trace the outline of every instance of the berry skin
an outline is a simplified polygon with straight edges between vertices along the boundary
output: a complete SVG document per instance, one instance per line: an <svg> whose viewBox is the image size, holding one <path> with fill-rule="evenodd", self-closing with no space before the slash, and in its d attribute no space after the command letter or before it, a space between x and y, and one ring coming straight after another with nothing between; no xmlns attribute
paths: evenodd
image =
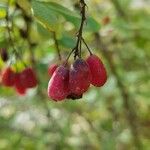
<svg viewBox="0 0 150 150"><path fill-rule="evenodd" d="M55 71L58 67L58 65L56 64L51 64L48 69L48 75L51 76L52 76Z"/></svg>
<svg viewBox="0 0 150 150"><path fill-rule="evenodd" d="M18 94L23 95L26 93L26 87L24 86L22 81L23 81L21 77L21 73L16 73L15 76L15 84L14 85L16 90Z"/></svg>
<svg viewBox="0 0 150 150"><path fill-rule="evenodd" d="M0 72L0 86L2 81L1 69Z"/></svg>
<svg viewBox="0 0 150 150"><path fill-rule="evenodd" d="M28 88L32 88L36 86L37 84L37 80L36 75L32 68L29 67L29 68L24 69L20 76L21 76L22 83L24 87Z"/></svg>
<svg viewBox="0 0 150 150"><path fill-rule="evenodd" d="M69 92L68 84L69 78L69 70L68 68L64 66L60 66L60 68L59 66L53 74L48 84L48 96L52 99L56 101L60 101L64 99L68 96Z"/></svg>
<svg viewBox="0 0 150 150"><path fill-rule="evenodd" d="M90 86L91 74L88 64L83 60L81 59L77 59L73 64L70 69L69 78L69 84L70 92L71 96L72 94L78 96L76 95L80 96L81 95L88 90L89 86Z"/></svg>
<svg viewBox="0 0 150 150"><path fill-rule="evenodd" d="M2 80L2 84L8 87L10 87L14 85L14 80L15 74L10 67L9 67L5 69L2 75L2 79L0 80Z"/></svg>
<svg viewBox="0 0 150 150"><path fill-rule="evenodd" d="M18 94L21 95L25 95L26 93L26 89L24 88L19 88L17 87L15 88Z"/></svg>
<svg viewBox="0 0 150 150"><path fill-rule="evenodd" d="M90 68L92 77L91 80L91 84L97 87L100 87L104 85L107 80L107 73L105 68L102 62L98 56L94 55L90 55L87 59L86 61L88 64Z"/></svg>

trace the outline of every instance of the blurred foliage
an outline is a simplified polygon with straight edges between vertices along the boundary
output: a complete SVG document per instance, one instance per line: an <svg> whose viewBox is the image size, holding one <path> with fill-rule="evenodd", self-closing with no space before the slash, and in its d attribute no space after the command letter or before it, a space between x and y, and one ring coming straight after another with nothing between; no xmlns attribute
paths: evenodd
<svg viewBox="0 0 150 150"><path fill-rule="evenodd" d="M14 44L26 64L34 66L36 70L39 80L39 86L35 89L29 90L26 96L22 97L16 94L14 90L0 85L0 149L10 149L43 150L47 149L70 150L83 149L92 150L129 150L140 149L149 150L150 146L150 80L150 17L150 4L148 0L86 0L87 6L87 23L84 29L84 36L88 44L92 51L100 56L105 63L108 73L108 80L104 87L100 88L91 87L88 92L84 94L83 98L75 101L69 100L57 103L48 99L47 94L47 85L49 78L47 72L48 65L58 61L53 34L55 31L61 52L64 59L75 44L76 36L80 21L79 5L77 0L72 1L68 0L47 0L47 2L32 0L11 0L9 9L10 13L10 18L13 25L12 32ZM15 65L22 69L22 62L13 58L13 50L8 38L8 34L5 21L7 6L7 0L0 0L0 48L7 48L11 59ZM5 63L0 59L0 70L6 67L10 62ZM88 53L83 46L83 57L87 56ZM105 22L105 17L109 17L110 21Z"/></svg>

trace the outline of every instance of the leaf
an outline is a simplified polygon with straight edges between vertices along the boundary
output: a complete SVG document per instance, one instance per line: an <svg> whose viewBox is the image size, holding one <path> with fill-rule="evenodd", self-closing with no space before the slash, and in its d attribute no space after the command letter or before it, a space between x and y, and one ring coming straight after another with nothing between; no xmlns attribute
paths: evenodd
<svg viewBox="0 0 150 150"><path fill-rule="evenodd" d="M0 19L2 19L6 17L6 7L2 5L0 5Z"/></svg>
<svg viewBox="0 0 150 150"><path fill-rule="evenodd" d="M96 20L91 17L90 16L87 20L87 24L86 29L89 31L96 32L100 30L100 24L96 21L94 21Z"/></svg>
<svg viewBox="0 0 150 150"><path fill-rule="evenodd" d="M8 48L9 43L8 42L7 40L3 39L1 40L0 38L0 47L3 48Z"/></svg>
<svg viewBox="0 0 150 150"><path fill-rule="evenodd" d="M77 27L79 26L81 17L79 15L72 11L67 8L64 7L58 4L53 2L49 2L49 4L51 7L51 9L55 11L61 15L67 20L71 22ZM95 32L99 30L100 28L100 27L99 23L95 21L92 17L89 17L87 20L87 30L95 31Z"/></svg>
<svg viewBox="0 0 150 150"><path fill-rule="evenodd" d="M48 32L47 31L44 27L43 29L43 26L41 24L37 23L37 29L40 34L41 37L42 35L42 38L49 38L51 34Z"/></svg>
<svg viewBox="0 0 150 150"><path fill-rule="evenodd" d="M58 14L53 11L49 8L49 4L48 6L45 2L32 1L32 6L34 14L38 21L43 25L49 30L55 30L56 26L56 25L58 22Z"/></svg>
<svg viewBox="0 0 150 150"><path fill-rule="evenodd" d="M55 27L57 26L58 22L58 16L63 16L65 19L73 24L78 28L80 24L80 20L81 18L79 15L65 7L53 2L43 2L35 1L36 0L32 1L32 6L34 13L35 17L47 27L49 26L54 28ZM87 22L86 29L89 31L95 32L99 30L100 28L100 24L91 17L89 17L88 19L87 17Z"/></svg>
<svg viewBox="0 0 150 150"><path fill-rule="evenodd" d="M75 45L75 40L67 35L64 35L59 41L58 39L59 44L60 44L65 47L68 48L73 48Z"/></svg>
<svg viewBox="0 0 150 150"><path fill-rule="evenodd" d="M64 16L69 16L73 18L73 17L76 18L80 19L80 16L74 12L63 6L58 4L59 3L51 2L46 2L48 3L45 2L48 7L52 9L50 10L52 10L58 13L63 15Z"/></svg>

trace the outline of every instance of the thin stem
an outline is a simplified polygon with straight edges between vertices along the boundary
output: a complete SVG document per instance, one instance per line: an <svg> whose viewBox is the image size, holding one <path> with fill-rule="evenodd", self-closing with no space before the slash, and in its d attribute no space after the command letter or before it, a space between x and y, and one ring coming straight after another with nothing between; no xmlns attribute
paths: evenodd
<svg viewBox="0 0 150 150"><path fill-rule="evenodd" d="M79 46L79 56L81 59L81 53L82 45L82 41L80 41Z"/></svg>
<svg viewBox="0 0 150 150"><path fill-rule="evenodd" d="M77 38L76 46L72 49L67 58L66 61L67 62L71 54L74 52L74 57L76 60L77 55L80 59L81 57L81 48L82 34L84 23L86 19L85 12L85 10L86 4L84 0L80 0L80 5L81 11L80 12L82 17L81 18L81 23L78 31Z"/></svg>
<svg viewBox="0 0 150 150"><path fill-rule="evenodd" d="M82 38L83 43L84 43L88 50L90 54L91 56L92 54L92 53L90 49L84 39Z"/></svg>
<svg viewBox="0 0 150 150"><path fill-rule="evenodd" d="M66 59L65 64L66 65L71 55L75 50L75 48L73 48Z"/></svg>
<svg viewBox="0 0 150 150"><path fill-rule="evenodd" d="M53 33L53 37L55 44L55 45L57 52L59 60L61 61L62 58L61 57L60 51L57 39L56 34L55 32L51 32Z"/></svg>
<svg viewBox="0 0 150 150"><path fill-rule="evenodd" d="M85 12L86 2L85 4L84 0L80 0L81 16L82 14L81 21L81 22L77 37L78 39L77 40L76 47L76 51L78 52L75 52L79 55L82 55L80 54L79 53L79 46L80 42L82 39L82 34L84 23L86 19Z"/></svg>

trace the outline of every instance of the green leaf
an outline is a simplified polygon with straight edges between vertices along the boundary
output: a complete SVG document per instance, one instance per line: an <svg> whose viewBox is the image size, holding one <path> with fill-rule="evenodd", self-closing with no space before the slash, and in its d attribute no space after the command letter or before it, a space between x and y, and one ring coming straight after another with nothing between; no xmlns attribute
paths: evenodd
<svg viewBox="0 0 150 150"><path fill-rule="evenodd" d="M56 12L64 16L71 16L69 17L80 19L80 16L74 12L63 6L58 4L59 3L51 2L46 2L48 3L45 2L47 6L48 7L55 12Z"/></svg>
<svg viewBox="0 0 150 150"><path fill-rule="evenodd" d="M53 27L53 30L57 25L55 24L58 24L58 16L63 16L65 19L73 24L78 28L80 24L80 21L81 17L75 12L72 11L67 8L64 7L56 3L52 2L43 2L35 1L36 0L32 1L32 6L34 13L35 17L47 27L50 26L50 28ZM95 32L99 30L100 28L100 24L95 20L91 17L89 17L88 19L87 17L87 22L86 29L89 31Z"/></svg>
<svg viewBox="0 0 150 150"><path fill-rule="evenodd" d="M6 6L4 5L0 5L0 19L2 19L6 17Z"/></svg>
<svg viewBox="0 0 150 150"><path fill-rule="evenodd" d="M94 32L96 32L100 30L100 25L96 20L91 17L90 16L87 20L87 23L86 30Z"/></svg>
<svg viewBox="0 0 150 150"><path fill-rule="evenodd" d="M9 44L7 40L3 39L1 40L0 38L0 47L3 48L8 48Z"/></svg>
<svg viewBox="0 0 150 150"><path fill-rule="evenodd" d="M42 35L42 38L49 38L51 34L48 32L47 31L41 24L37 23L37 29L40 34L41 37Z"/></svg>
<svg viewBox="0 0 150 150"><path fill-rule="evenodd" d="M73 48L75 45L75 40L67 35L65 35L58 41L59 43L60 44L65 47L68 48Z"/></svg>
<svg viewBox="0 0 150 150"><path fill-rule="evenodd" d="M62 15L66 20L71 22L77 27L79 27L80 22L81 18L79 15L72 11L67 8L64 7L58 4L53 2L49 2L49 6L50 5L52 10L58 13L60 14L58 15ZM100 28L100 24L91 17L90 17L88 18L87 19L87 27L86 25L87 30L95 31L95 32L99 30Z"/></svg>
<svg viewBox="0 0 150 150"><path fill-rule="evenodd" d="M44 2L32 1L32 6L34 14L38 21L43 25L49 30L55 30L56 26L56 25L58 22L58 14L51 10L51 9L48 4Z"/></svg>

